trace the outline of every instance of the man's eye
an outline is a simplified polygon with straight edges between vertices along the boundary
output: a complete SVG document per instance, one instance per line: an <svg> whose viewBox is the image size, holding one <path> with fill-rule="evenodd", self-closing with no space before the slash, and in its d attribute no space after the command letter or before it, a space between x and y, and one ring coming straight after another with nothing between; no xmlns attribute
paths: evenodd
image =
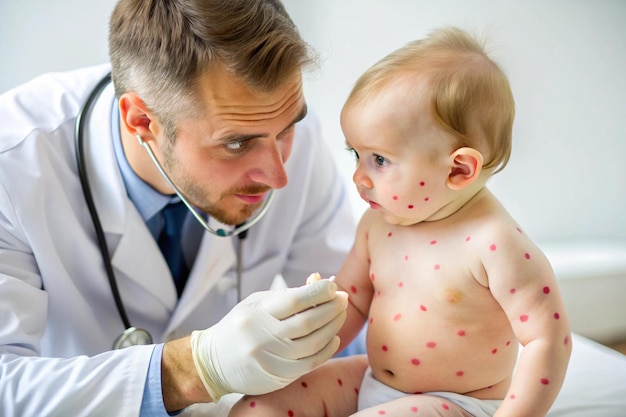
<svg viewBox="0 0 626 417"><path fill-rule="evenodd" d="M229 142L225 144L224 145L227 150L235 152L238 151L242 150L244 147L244 142L242 141L232 141L234 142Z"/></svg>
<svg viewBox="0 0 626 417"><path fill-rule="evenodd" d="M385 157L375 154L373 156L375 164L378 166L383 166L387 164L388 162L388 161Z"/></svg>

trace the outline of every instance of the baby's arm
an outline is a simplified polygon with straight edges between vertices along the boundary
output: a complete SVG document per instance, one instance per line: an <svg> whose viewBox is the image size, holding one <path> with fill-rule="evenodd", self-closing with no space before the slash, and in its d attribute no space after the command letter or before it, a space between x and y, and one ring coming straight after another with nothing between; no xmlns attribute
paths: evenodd
<svg viewBox="0 0 626 417"><path fill-rule="evenodd" d="M500 408L494 416L545 416L557 396L564 379L571 350L571 338L568 320L554 274L546 257L519 228L507 228L496 233L492 243L485 242L485 250L481 257L488 276L490 290L505 312L520 343L524 346L509 390Z"/></svg>
<svg viewBox="0 0 626 417"><path fill-rule="evenodd" d="M338 334L341 341L339 351L347 346L361 330L368 316L370 304L373 294L373 286L369 276L369 265L368 232L371 222L375 219L376 213L368 209L361 219L357 229L354 243L334 281L337 285L339 290L345 290L349 295L349 302L347 312L347 319Z"/></svg>

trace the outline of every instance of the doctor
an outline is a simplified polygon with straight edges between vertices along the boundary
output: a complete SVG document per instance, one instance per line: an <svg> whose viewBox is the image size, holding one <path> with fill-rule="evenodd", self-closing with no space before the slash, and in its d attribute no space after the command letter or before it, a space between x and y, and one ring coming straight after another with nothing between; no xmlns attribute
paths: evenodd
<svg viewBox="0 0 626 417"><path fill-rule="evenodd" d="M307 276L316 270L326 277L336 272L350 244L354 224L343 185L314 120L308 115L302 88L302 71L313 59L282 5L277 0L120 0L111 16L109 41L111 65L45 75L0 96L0 408L1 416L166 416L196 403L215 402L230 392L257 394L278 389L333 356L338 345L336 333L345 318L346 296L326 280L302 287ZM183 201L182 226L172 226L163 209ZM278 273L293 288L267 291ZM183 256L175 267L171 247ZM169 227L183 234L172 239ZM105 78L110 69L113 83Z"/></svg>

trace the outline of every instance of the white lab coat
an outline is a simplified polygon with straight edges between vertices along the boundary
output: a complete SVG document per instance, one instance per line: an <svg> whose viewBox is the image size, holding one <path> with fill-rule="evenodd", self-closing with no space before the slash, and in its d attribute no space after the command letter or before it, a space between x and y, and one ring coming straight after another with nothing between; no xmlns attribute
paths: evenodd
<svg viewBox="0 0 626 417"><path fill-rule="evenodd" d="M43 76L0 97L0 416L138 416L152 347L136 347L109 352L113 341L123 328L105 272L77 174L73 126L79 108L97 81L109 70L106 65L77 71ZM147 329L158 342L186 335L192 330L206 328L218 321L236 302L234 238L218 238L205 233L183 296L178 302L172 278L157 245L125 191L112 148L110 119L113 90L110 85L98 100L87 122L85 139L90 182L105 234L122 298L132 325ZM319 127L310 116L297 126L293 152L287 164L290 184L278 192L266 216L250 230L244 244L242 294L268 289L276 274L281 273L289 285L302 285L310 272L317 271L326 276L336 272L351 243L355 220L348 205L345 186L320 135Z"/></svg>

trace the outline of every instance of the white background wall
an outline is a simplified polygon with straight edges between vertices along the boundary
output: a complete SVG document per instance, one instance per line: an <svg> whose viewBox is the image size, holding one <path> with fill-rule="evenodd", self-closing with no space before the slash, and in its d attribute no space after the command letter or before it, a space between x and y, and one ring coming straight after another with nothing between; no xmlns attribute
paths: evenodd
<svg viewBox="0 0 626 417"><path fill-rule="evenodd" d="M321 52L324 59L322 70L307 77L306 91L309 103L322 117L326 137L348 181L353 167L352 158L345 149L337 118L343 102L356 78L370 65L387 53L409 41L423 36L434 27L453 24L472 31L489 33L495 56L509 75L517 103L513 156L507 168L491 180L490 186L530 235L537 239L578 236L607 236L626 237L626 89L626 0L529 0L522 2L514 0L441 0L436 2L425 0L283 0L305 39ZM86 3L78 0L33 0L19 1L0 0L0 93L44 71L67 69L106 61L107 20L114 4L113 0Z"/></svg>

